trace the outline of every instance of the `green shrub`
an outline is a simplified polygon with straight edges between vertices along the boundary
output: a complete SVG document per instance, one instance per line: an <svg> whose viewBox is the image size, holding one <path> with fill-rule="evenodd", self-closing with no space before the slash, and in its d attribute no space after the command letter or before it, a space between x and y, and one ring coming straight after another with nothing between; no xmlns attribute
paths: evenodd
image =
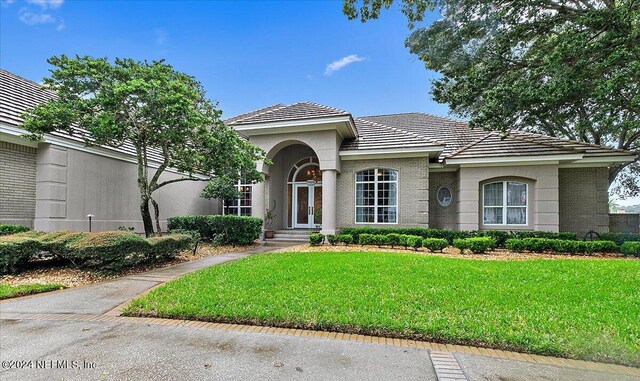
<svg viewBox="0 0 640 381"><path fill-rule="evenodd" d="M0 224L0 236L16 234L17 233L25 232L30 230L29 228L21 225L7 224Z"/></svg>
<svg viewBox="0 0 640 381"><path fill-rule="evenodd" d="M416 236L410 235L407 238L407 245L417 251L418 248L422 247L422 239L420 236Z"/></svg>
<svg viewBox="0 0 640 381"><path fill-rule="evenodd" d="M405 248L406 250L409 246L408 241L409 235L405 234L401 234L399 238L399 244Z"/></svg>
<svg viewBox="0 0 640 381"><path fill-rule="evenodd" d="M169 234L182 234L186 235L191 236L194 242L200 241L202 238L200 234L197 230L176 229L174 229L169 231Z"/></svg>
<svg viewBox="0 0 640 381"><path fill-rule="evenodd" d="M319 233L314 233L309 235L309 239L310 245L315 246L321 245L324 241L324 235Z"/></svg>
<svg viewBox="0 0 640 381"><path fill-rule="evenodd" d="M620 250L623 254L627 255L636 256L640 257L640 242L638 241L628 241L624 243L620 246Z"/></svg>
<svg viewBox="0 0 640 381"><path fill-rule="evenodd" d="M612 241L588 241L566 240L539 238L525 238L523 239L511 239L507 240L505 245L507 249L520 252L527 250L528 251L541 253L544 252L570 253L575 254L590 254L596 252L614 252L618 251L618 246Z"/></svg>
<svg viewBox="0 0 640 381"><path fill-rule="evenodd" d="M112 232L88 233L80 239L75 240L67 245L67 253L65 254L72 262L81 267L92 268L107 272L115 272L127 267L131 267L148 260L148 254L150 247L149 241L140 236L132 233L120 231L114 231Z"/></svg>
<svg viewBox="0 0 640 381"><path fill-rule="evenodd" d="M636 233L623 233L609 232L607 233L600 233L598 237L599 240L612 241L618 245L622 245L626 242L632 241L632 242L636 241L640 241L640 234Z"/></svg>
<svg viewBox="0 0 640 381"><path fill-rule="evenodd" d="M376 235L366 233L362 233L358 235L358 243L361 245L372 245L373 243L373 237Z"/></svg>
<svg viewBox="0 0 640 381"><path fill-rule="evenodd" d="M39 252L40 248L40 243L36 239L28 237L10 236L0 238L0 275L9 274L13 274L23 270L29 260Z"/></svg>
<svg viewBox="0 0 640 381"><path fill-rule="evenodd" d="M447 247L449 243L446 239L438 238L424 238L422 241L422 246L429 250L430 251L434 252L435 251L441 251Z"/></svg>
<svg viewBox="0 0 640 381"><path fill-rule="evenodd" d="M391 246L392 248L396 246L400 245L400 236L402 235L395 233L391 233L386 235L386 244Z"/></svg>
<svg viewBox="0 0 640 381"><path fill-rule="evenodd" d="M372 238L372 243L373 245L377 245L378 247L382 247L382 246L387 244L387 236L385 235L373 235Z"/></svg>
<svg viewBox="0 0 640 381"><path fill-rule="evenodd" d="M353 236L352 236L349 234L341 234L338 236L339 242L345 243L343 244L348 245L354 242Z"/></svg>
<svg viewBox="0 0 640 381"><path fill-rule="evenodd" d="M196 241L194 239L191 235L175 233L172 233L168 235L148 238L149 247L147 251L146 258L147 261L154 262L163 261L175 258L178 253L187 249L191 249Z"/></svg>
<svg viewBox="0 0 640 381"><path fill-rule="evenodd" d="M507 231L495 230L488 230L486 231L481 231L477 233L477 236L493 238L496 242L497 247L504 247L506 240L510 238L513 234Z"/></svg>
<svg viewBox="0 0 640 381"><path fill-rule="evenodd" d="M172 231L179 229L197 231L203 239L210 240L216 239L219 244L247 245L252 243L259 238L262 230L262 219L253 217L229 215L191 215L187 216L177 216L168 218L169 230Z"/></svg>
<svg viewBox="0 0 640 381"><path fill-rule="evenodd" d="M68 257L69 251L69 244L86 236L88 233L72 231L58 231L56 232L46 233L42 234L37 238L41 245L41 249L50 253L55 256L63 258Z"/></svg>
<svg viewBox="0 0 640 381"><path fill-rule="evenodd" d="M472 251L474 253L485 253L488 249L495 248L497 244L494 238L488 237L474 237L470 238L456 239L455 238L453 246L459 249L463 252L467 249Z"/></svg>
<svg viewBox="0 0 640 381"><path fill-rule="evenodd" d="M327 234L326 237L327 241L333 246L334 246L340 242L339 240L339 236L331 234Z"/></svg>

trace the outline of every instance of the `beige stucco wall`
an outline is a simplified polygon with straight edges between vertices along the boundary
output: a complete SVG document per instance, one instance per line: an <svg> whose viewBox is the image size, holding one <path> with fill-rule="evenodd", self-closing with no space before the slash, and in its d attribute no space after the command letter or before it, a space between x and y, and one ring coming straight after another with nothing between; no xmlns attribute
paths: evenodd
<svg viewBox="0 0 640 381"><path fill-rule="evenodd" d="M337 178L337 228L359 226L414 227L428 227L429 221L429 173L428 162L426 158L407 158L405 159L382 159L345 161L341 163L342 171ZM398 224L355 224L355 173L359 171L373 168L386 168L398 170Z"/></svg>
<svg viewBox="0 0 640 381"><path fill-rule="evenodd" d="M29 227L33 227L33 222L35 217L36 197L36 148L3 141L0 141L0 223L17 224Z"/></svg>
<svg viewBox="0 0 640 381"><path fill-rule="evenodd" d="M446 172L439 172L429 171L429 225L431 228L450 229L457 229L457 208L458 204L456 201L458 190L458 177L457 172L452 171ZM447 187L451 190L453 199L451 203L447 206L443 206L438 203L437 196L437 192L442 187Z"/></svg>
<svg viewBox="0 0 640 381"><path fill-rule="evenodd" d="M559 172L560 192L560 231L576 232L582 235L591 230L599 232L607 232L609 228L608 199L608 168L561 168Z"/></svg>
<svg viewBox="0 0 640 381"><path fill-rule="evenodd" d="M458 212L458 230L496 229L496 226L483 226L482 221L481 185L489 181L515 179L527 182L529 186L528 200L529 204L528 213L528 225L524 227L503 227L509 230L525 229L530 230L559 231L559 194L558 165L523 165L521 166L487 167L461 167L458 172L458 191L456 196Z"/></svg>
<svg viewBox="0 0 640 381"><path fill-rule="evenodd" d="M137 164L72 149L45 144L39 144L37 160L38 165L37 180L35 229L47 231L67 229L74 230L88 230L87 214L94 214L93 231L113 230L120 226L133 226L138 231L144 231L140 217L139 192L137 185ZM161 223L166 230L166 218L174 215L216 213L216 202L201 198L199 195L205 183L187 181L167 185L154 193L154 198L159 202ZM178 178L176 173L165 173L160 180Z"/></svg>

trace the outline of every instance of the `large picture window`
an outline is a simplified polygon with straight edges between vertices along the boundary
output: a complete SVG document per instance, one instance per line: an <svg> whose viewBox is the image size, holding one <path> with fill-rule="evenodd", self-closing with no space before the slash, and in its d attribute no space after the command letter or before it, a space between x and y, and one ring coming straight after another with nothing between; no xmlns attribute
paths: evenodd
<svg viewBox="0 0 640 381"><path fill-rule="evenodd" d="M357 172L355 181L356 187L356 202L355 219L356 223L384 223L393 224L397 223L398 217L398 175L397 171L388 169L370 169Z"/></svg>
<svg viewBox="0 0 640 381"><path fill-rule="evenodd" d="M483 220L485 225L527 225L528 193L528 184L515 181L491 182L483 186Z"/></svg>
<svg viewBox="0 0 640 381"><path fill-rule="evenodd" d="M251 184L246 184L238 181L237 187L241 195L241 198L232 200L225 200L224 206L223 213L227 215L251 216L252 212L252 188Z"/></svg>

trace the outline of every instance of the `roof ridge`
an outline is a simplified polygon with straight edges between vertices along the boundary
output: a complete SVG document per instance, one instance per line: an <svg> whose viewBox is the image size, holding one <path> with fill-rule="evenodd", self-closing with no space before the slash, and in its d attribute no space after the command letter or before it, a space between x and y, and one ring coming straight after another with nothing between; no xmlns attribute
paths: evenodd
<svg viewBox="0 0 640 381"><path fill-rule="evenodd" d="M267 114L274 111L289 107L291 105L287 105L280 103L269 106L248 112L235 117L236 119L231 123L236 123L251 118L258 116ZM229 118L233 119L234 117Z"/></svg>
<svg viewBox="0 0 640 381"><path fill-rule="evenodd" d="M411 136L417 137L427 142L432 143L443 145L446 145L446 143L438 140L429 138L422 135L419 135L413 132L407 131L400 128L388 126L384 124L376 122L371 121L361 117L357 117L353 119L359 120L373 125L380 126L387 129L394 131L398 131L404 134Z"/></svg>
<svg viewBox="0 0 640 381"><path fill-rule="evenodd" d="M415 112L411 112L393 113L374 115L370 115L360 116L360 118L375 117L393 116L398 115L403 115L420 114L431 117L445 120L453 122L463 123L468 124L468 122L462 120L454 119L450 117L447 117L419 111Z"/></svg>
<svg viewBox="0 0 640 381"><path fill-rule="evenodd" d="M544 139L555 140L558 142L563 142L577 144L594 148L605 149L622 152L633 153L633 151L629 150L611 147L596 144L592 143L579 141L571 139L557 137L536 133L525 131L517 130L513 130L509 129L508 131L511 133L534 136L544 138Z"/></svg>
<svg viewBox="0 0 640 381"><path fill-rule="evenodd" d="M315 102L309 101L305 101L301 102L297 102L289 106L293 106L297 104L307 104L316 106L321 108L330 110L336 112L338 112L351 115L351 113L350 113L345 110L337 108L330 106L320 104Z"/></svg>
<svg viewBox="0 0 640 381"><path fill-rule="evenodd" d="M469 148L470 148L481 142L485 140L495 132L493 131L489 131L483 136L474 141L463 146L447 155L446 157L449 158L462 152Z"/></svg>

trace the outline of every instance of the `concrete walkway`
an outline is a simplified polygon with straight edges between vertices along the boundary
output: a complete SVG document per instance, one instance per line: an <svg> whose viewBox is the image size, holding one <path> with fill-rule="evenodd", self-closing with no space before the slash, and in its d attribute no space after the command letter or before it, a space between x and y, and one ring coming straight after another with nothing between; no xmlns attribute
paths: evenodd
<svg viewBox="0 0 640 381"><path fill-rule="evenodd" d="M527 355L468 347L313 331L162 319L120 317L114 312L130 299L160 284L192 271L274 249L262 246L250 251L220 255L89 286L0 302L0 380L94 379L117 380L127 379L148 380L195 379L337 380L342 379L387 380L528 380L535 379L558 380L640 380L640 369Z"/></svg>

